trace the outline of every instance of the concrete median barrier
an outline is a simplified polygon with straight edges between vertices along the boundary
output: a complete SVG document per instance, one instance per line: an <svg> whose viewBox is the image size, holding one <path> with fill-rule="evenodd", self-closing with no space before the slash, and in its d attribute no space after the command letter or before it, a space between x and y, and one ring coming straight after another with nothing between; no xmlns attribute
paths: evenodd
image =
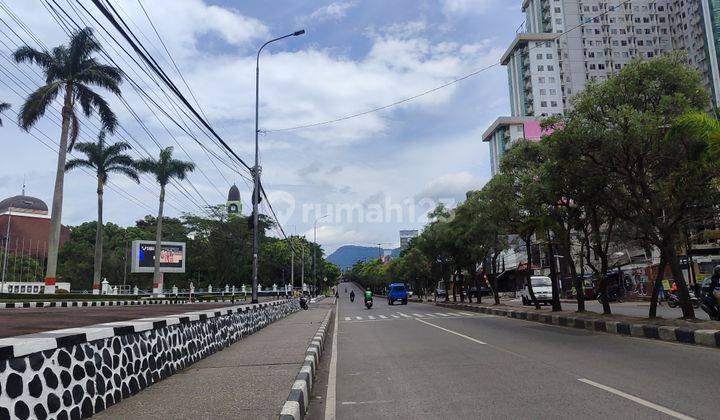
<svg viewBox="0 0 720 420"><path fill-rule="evenodd" d="M0 383L2 387L0 410L0 418L87 418L163 379L298 310L298 300L283 300L256 304L234 306L159 317L107 323L0 339Z"/></svg>

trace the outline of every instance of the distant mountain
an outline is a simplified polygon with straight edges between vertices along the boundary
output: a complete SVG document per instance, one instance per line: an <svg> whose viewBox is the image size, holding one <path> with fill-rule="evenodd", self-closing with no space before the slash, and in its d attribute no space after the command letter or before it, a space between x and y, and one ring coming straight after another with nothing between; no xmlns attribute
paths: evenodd
<svg viewBox="0 0 720 420"><path fill-rule="evenodd" d="M327 260L334 264L338 265L342 270L346 270L352 267L353 264L358 261L366 261L378 258L378 248L374 247L351 245L346 245L340 247L327 257ZM397 249L387 250L383 250L383 254L386 251L390 251L392 256L395 257L399 256L399 248Z"/></svg>

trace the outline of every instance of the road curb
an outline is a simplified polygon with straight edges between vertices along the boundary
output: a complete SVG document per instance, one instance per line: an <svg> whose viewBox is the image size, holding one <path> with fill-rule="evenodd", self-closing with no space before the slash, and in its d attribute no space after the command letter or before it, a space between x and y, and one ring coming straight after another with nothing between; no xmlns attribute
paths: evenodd
<svg viewBox="0 0 720 420"><path fill-rule="evenodd" d="M447 303L436 303L436 306L482 313L556 325L565 327L582 329L613 334L653 339L684 344L690 344L720 348L720 330L694 330L683 327L663 326L639 323L631 323L591 318L585 318L562 315L547 314L484 306Z"/></svg>
<svg viewBox="0 0 720 420"><path fill-rule="evenodd" d="M300 370L296 376L288 397L281 410L279 416L279 420L303 420L309 404L309 399L312 391L312 387L323 352L326 341L327 332L332 322L332 317L333 309L329 310L306 350L304 362Z"/></svg>
<svg viewBox="0 0 720 420"><path fill-rule="evenodd" d="M130 300L99 300L77 301L51 301L9 302L0 302L0 309L44 308L76 308L99 307L126 306L159 305L174 305L204 303L226 303L230 304L239 303L247 303L242 299L230 299L228 300L218 299L196 300L190 301L186 299L181 300L159 299L132 299Z"/></svg>

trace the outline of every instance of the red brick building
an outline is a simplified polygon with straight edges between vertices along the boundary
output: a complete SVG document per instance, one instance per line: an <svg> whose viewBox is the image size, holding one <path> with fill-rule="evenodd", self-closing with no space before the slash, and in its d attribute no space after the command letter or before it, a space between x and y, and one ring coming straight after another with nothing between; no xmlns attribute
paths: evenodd
<svg viewBox="0 0 720 420"><path fill-rule="evenodd" d="M40 199L24 195L18 195L0 201L0 246L3 250L8 247L10 253L22 254L26 256L31 255L42 260L46 257L48 235L49 237L50 217L47 205ZM60 245L70 238L70 229L63 226L61 230Z"/></svg>

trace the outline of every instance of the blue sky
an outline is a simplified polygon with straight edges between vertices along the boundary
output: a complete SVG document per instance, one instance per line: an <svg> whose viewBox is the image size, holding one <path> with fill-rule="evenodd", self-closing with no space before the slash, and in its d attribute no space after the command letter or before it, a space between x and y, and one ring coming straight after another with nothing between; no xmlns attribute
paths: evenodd
<svg viewBox="0 0 720 420"><path fill-rule="evenodd" d="M154 0L143 3L211 122L239 154L249 161L252 153L255 49L266 40L304 27L308 34L276 43L263 53L261 89L261 129L271 130L327 120L381 106L418 93L498 61L523 21L519 0L411 0L304 1L298 0L250 1ZM260 137L264 184L288 232L311 235L314 218L327 214L318 224L318 240L330 251L343 244L397 244L399 229L422 227L425 212L440 200L452 203L461 200L466 190L481 187L489 175L488 146L481 142L481 134L494 118L508 113L506 68L497 67L475 77L403 105L352 120L310 129L266 133ZM194 202L223 203L228 181L238 183L247 213L249 190L246 182L217 162L210 162L205 152L183 133L155 117L126 82L122 93L163 146L175 144L178 157L193 159L203 171L193 174L190 179L204 198L195 197ZM15 195L26 178L29 193L50 202L55 162L53 153L7 121L2 129L5 145L0 156L0 196ZM156 209L157 189L148 177L140 186L118 177L115 184L143 203L142 207L111 191L106 194L106 218L125 226ZM63 221L70 225L93 219L95 212L94 181L84 173L70 173L67 178ZM63 43L66 37L37 0L9 0L14 11L48 46ZM114 1L165 69L180 83L135 0ZM116 99L113 103L123 126L155 154L158 149ZM170 216L185 211L199 211L196 205L177 191L170 191ZM40 81L35 74L0 60L6 71ZM37 128L56 139L60 129L46 120ZM22 99L0 84L5 100L17 106ZM89 126L83 133L85 142L96 135ZM161 93L147 81L147 89L157 96ZM90 0L82 0L91 9Z"/></svg>

